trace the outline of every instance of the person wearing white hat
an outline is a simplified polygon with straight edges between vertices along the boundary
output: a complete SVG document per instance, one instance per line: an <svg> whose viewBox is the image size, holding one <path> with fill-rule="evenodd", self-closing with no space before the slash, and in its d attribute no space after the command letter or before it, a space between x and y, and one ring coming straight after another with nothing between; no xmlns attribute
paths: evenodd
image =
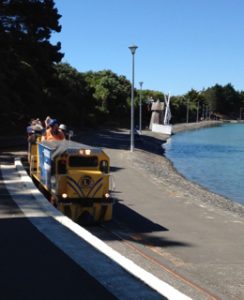
<svg viewBox="0 0 244 300"><path fill-rule="evenodd" d="M69 139L68 129L66 125L65 124L61 124L60 123L59 128L63 133L66 139Z"/></svg>

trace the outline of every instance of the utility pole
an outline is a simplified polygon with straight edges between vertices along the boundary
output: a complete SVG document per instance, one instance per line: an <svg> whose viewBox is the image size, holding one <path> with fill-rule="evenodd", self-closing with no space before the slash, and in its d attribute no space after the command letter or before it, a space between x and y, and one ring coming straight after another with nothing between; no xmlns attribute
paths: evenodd
<svg viewBox="0 0 244 300"><path fill-rule="evenodd" d="M187 98L187 100L186 107L187 105L186 110L186 123L190 122L189 121L189 98Z"/></svg>
<svg viewBox="0 0 244 300"><path fill-rule="evenodd" d="M143 82L141 81L139 82L140 88L140 96L139 111L139 131L141 135L142 129L142 88Z"/></svg>

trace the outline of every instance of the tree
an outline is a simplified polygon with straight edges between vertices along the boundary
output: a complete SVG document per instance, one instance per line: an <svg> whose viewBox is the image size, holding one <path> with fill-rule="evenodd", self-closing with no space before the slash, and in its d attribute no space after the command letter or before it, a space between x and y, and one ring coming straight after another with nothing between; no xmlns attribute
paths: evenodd
<svg viewBox="0 0 244 300"><path fill-rule="evenodd" d="M171 120L173 124L176 123L183 123L187 121L187 106L190 100L183 96L172 96L171 101L171 108L172 120Z"/></svg>
<svg viewBox="0 0 244 300"><path fill-rule="evenodd" d="M128 103L130 98L131 86L130 82L123 76L119 76L111 71L109 70L105 70L97 72L88 72L86 75L86 80L94 90L94 94L93 95L96 101L96 109L97 113L104 121L109 119L113 121L118 120L118 117L123 118L128 116L129 107Z"/></svg>
<svg viewBox="0 0 244 300"><path fill-rule="evenodd" d="M200 101L201 97L199 92L193 89L191 89L187 94L186 93L184 97L186 100L186 107L188 104L189 116L189 122L195 122L199 120L199 116L200 112L199 109L200 105Z"/></svg>
<svg viewBox="0 0 244 300"><path fill-rule="evenodd" d="M236 118L240 115L239 114L241 103L241 98L240 93L237 92L230 83L228 85L222 86L217 84L214 86L207 89L204 93L204 95L212 113L230 118Z"/></svg>
<svg viewBox="0 0 244 300"><path fill-rule="evenodd" d="M61 16L58 14L57 10L54 6L53 0L1 0L0 20L1 26L5 36L4 37L8 42L8 46L11 45L12 54L32 65L32 66L41 70L52 65L53 62L59 62L63 56L59 51L61 47L60 42L55 45L50 44L49 40L51 36L52 31L61 32L61 27L58 22Z"/></svg>
<svg viewBox="0 0 244 300"><path fill-rule="evenodd" d="M95 101L93 97L94 89L87 83L85 74L79 72L68 64L66 63L60 63L55 65L56 72L54 77L52 81L52 86L48 90L48 94L46 106L48 107L48 111L46 113L57 116L61 121L71 125L80 125L87 126L91 125L91 122L94 122L95 116Z"/></svg>
<svg viewBox="0 0 244 300"><path fill-rule="evenodd" d="M28 119L37 106L41 108L42 101L45 97L45 89L54 72L53 65L62 59L63 55L59 52L61 47L60 42L53 46L49 41L52 31L60 32L61 28L58 24L60 16L54 6L53 0L0 0L0 65L2 73L0 79L0 88L4 87L4 93L0 96L5 99L5 108L11 110L8 114L12 114L12 118L19 119L25 115ZM1 117L4 117L5 112L2 112Z"/></svg>

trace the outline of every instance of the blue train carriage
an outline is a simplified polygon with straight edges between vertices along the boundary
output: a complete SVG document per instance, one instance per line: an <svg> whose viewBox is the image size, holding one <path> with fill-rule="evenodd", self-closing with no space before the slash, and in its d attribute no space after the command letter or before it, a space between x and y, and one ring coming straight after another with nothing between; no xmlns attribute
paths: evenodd
<svg viewBox="0 0 244 300"><path fill-rule="evenodd" d="M43 141L38 143L37 156L37 165L36 172L32 174L51 195L51 202L65 214L75 221L95 222L108 221L112 219L112 212L113 202L109 192L109 158L105 152L100 148L92 147L72 141L65 140L63 141Z"/></svg>

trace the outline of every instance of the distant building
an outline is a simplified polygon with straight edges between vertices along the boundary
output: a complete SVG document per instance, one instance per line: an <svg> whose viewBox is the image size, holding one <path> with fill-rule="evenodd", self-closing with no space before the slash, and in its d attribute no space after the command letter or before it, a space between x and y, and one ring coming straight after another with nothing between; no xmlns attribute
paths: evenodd
<svg viewBox="0 0 244 300"><path fill-rule="evenodd" d="M157 101L152 103L151 109L152 113L150 122L149 129L153 130L152 129L152 125L155 124L163 124L164 107L164 103L157 100Z"/></svg>

